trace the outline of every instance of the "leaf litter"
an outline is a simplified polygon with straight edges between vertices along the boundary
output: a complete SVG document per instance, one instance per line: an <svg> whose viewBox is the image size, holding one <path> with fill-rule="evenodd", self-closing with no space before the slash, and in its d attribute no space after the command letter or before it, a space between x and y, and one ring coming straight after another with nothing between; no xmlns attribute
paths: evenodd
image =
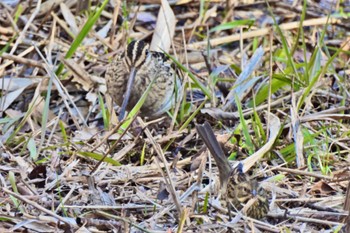
<svg viewBox="0 0 350 233"><path fill-rule="evenodd" d="M1 232L25 231L34 232L94 231L111 232L293 232L349 232L349 150L349 42L347 17L350 11L349 2L319 1L307 1L306 8L301 1L227 1L111 1L102 9L102 1L83 1L76 5L68 1L0 1L0 115L0 168ZM107 65L116 54L124 50L130 39L142 39L150 43L153 49L167 52L175 62L183 81L183 99L170 115L152 121L135 117L127 130L116 120L117 107L112 104L106 93L104 74ZM231 163L243 162L246 173L259 180L261 186L270 193L270 211L267 217L259 221L234 212L232 220L222 204L217 167L195 131L195 124L207 121L210 123Z"/></svg>

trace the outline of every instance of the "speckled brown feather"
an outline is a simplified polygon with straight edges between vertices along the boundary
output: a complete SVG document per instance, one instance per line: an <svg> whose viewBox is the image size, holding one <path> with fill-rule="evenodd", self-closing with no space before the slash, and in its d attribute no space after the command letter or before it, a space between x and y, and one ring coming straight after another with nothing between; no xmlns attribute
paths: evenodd
<svg viewBox="0 0 350 233"><path fill-rule="evenodd" d="M263 189L259 188L258 183L254 180L250 180L248 176L242 172L243 165L240 163L233 169L232 169L217 140L209 124L206 122L202 125L195 125L198 133L210 151L218 167L219 171L221 187L226 191L224 196L229 206L236 210L243 211L247 216L258 219L265 217L269 210L269 206L267 194Z"/></svg>
<svg viewBox="0 0 350 233"><path fill-rule="evenodd" d="M179 91L181 84L179 79L176 74L176 73L167 60L165 55L159 52L148 51L148 48L144 42L137 45L138 41L129 44L126 52L115 57L107 69L106 74L107 91L111 96L115 103L121 106L125 95L128 80L130 73L131 67L137 63L135 79L131 89L130 98L125 110L129 111L134 107L153 79L155 80L149 93L141 109L141 116L146 116L150 118L157 117L168 111L178 98L175 90ZM146 56L142 57L142 49L145 55ZM140 46L137 48L134 46Z"/></svg>
<svg viewBox="0 0 350 233"><path fill-rule="evenodd" d="M260 188L256 180L251 180L247 175L242 172L242 168L240 163L233 171L229 179L226 193L227 199L232 208L237 210L242 211L248 216L253 218L260 219L266 216L269 210L268 195L264 189Z"/></svg>

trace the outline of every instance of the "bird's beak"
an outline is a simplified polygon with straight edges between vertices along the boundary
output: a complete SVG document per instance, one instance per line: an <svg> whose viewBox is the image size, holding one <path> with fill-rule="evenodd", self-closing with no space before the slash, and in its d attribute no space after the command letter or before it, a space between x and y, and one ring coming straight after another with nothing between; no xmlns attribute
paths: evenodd
<svg viewBox="0 0 350 233"><path fill-rule="evenodd" d="M125 115L126 108L128 104L134 81L136 75L136 71L135 67L132 67L130 73L128 80L127 85L126 91L125 91L121 108L119 115L118 120L121 121L124 119Z"/></svg>

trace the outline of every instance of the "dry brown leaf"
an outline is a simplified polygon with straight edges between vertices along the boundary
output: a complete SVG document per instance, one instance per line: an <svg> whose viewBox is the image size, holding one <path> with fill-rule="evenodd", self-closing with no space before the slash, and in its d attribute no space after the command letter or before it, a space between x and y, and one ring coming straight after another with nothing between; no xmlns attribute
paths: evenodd
<svg viewBox="0 0 350 233"><path fill-rule="evenodd" d="M216 17L217 15L217 5L214 5L212 8L207 10L204 15L203 18L202 22L205 23L206 23L208 19L212 17Z"/></svg>
<svg viewBox="0 0 350 233"><path fill-rule="evenodd" d="M85 71L82 66L78 64L72 59L64 59L62 60L65 65L73 74L73 80L81 85L82 85L83 89L86 91L90 90L93 86L93 83L91 79L89 74Z"/></svg>
<svg viewBox="0 0 350 233"><path fill-rule="evenodd" d="M156 21L157 19L152 12L138 12L137 15L137 20L138 20L145 23L151 23Z"/></svg>
<svg viewBox="0 0 350 233"><path fill-rule="evenodd" d="M170 49L175 30L176 23L177 21L173 11L172 10L167 0L163 0L160 2L162 2L159 13L158 14L156 26L152 39L151 45L150 46L150 50L155 51L159 51L160 53L163 49L163 51L168 52Z"/></svg>
<svg viewBox="0 0 350 233"><path fill-rule="evenodd" d="M270 126L269 131L270 132L268 142L256 152L252 155L242 161L243 165L243 172L247 171L262 157L271 149L274 143L277 138L281 125L280 119L275 115L271 113L268 113L268 117L269 117L268 121L270 122Z"/></svg>
<svg viewBox="0 0 350 233"><path fill-rule="evenodd" d="M97 35L102 38L106 38L108 34L108 33L111 29L112 25L112 20L109 20L101 29L97 31ZM107 43L106 41L105 43Z"/></svg>
<svg viewBox="0 0 350 233"><path fill-rule="evenodd" d="M45 104L45 98L44 100L42 96L38 96L35 98L32 99L34 100L30 103L34 106L32 114L35 119L39 121L37 122L41 122L43 114L44 114ZM53 111L52 112L49 108L48 113L48 120L50 121L57 117L56 116Z"/></svg>
<svg viewBox="0 0 350 233"><path fill-rule="evenodd" d="M85 127L81 129L83 130L77 130L75 133L75 137L74 135L73 141L85 141L89 140L94 137L98 133L98 129L95 127Z"/></svg>
<svg viewBox="0 0 350 233"><path fill-rule="evenodd" d="M52 9L56 6L58 6L61 2L62 4L63 0L50 0L43 2L40 7L39 15L44 15L46 14Z"/></svg>
<svg viewBox="0 0 350 233"><path fill-rule="evenodd" d="M4 79L0 79L0 90L3 90L3 95L0 99L0 112L4 111L21 95L26 88L34 83L32 79L20 78L2 78Z"/></svg>
<svg viewBox="0 0 350 233"><path fill-rule="evenodd" d="M26 88L21 88L14 91L6 93L5 95L0 98L0 110L1 112L6 110L21 94L25 89Z"/></svg>
<svg viewBox="0 0 350 233"><path fill-rule="evenodd" d="M228 112L221 110L223 109L215 108L203 108L205 109L201 109L201 113L210 115L212 117L216 119L225 120L230 119L234 120L239 118L239 116L238 112Z"/></svg>
<svg viewBox="0 0 350 233"><path fill-rule="evenodd" d="M326 195L336 192L336 190L334 189L324 181L322 180L313 185L310 191L310 193Z"/></svg>
<svg viewBox="0 0 350 233"><path fill-rule="evenodd" d="M343 51L348 51L346 52L350 51L350 37L346 37L342 43L341 43L340 47L341 47ZM340 55L343 60L345 61L349 59L349 57L347 53L343 52Z"/></svg>
<svg viewBox="0 0 350 233"><path fill-rule="evenodd" d="M9 91L9 92L17 90L21 88L23 88L27 87L32 84L33 84L33 79L25 78L1 78L0 81L0 90Z"/></svg>
<svg viewBox="0 0 350 233"><path fill-rule="evenodd" d="M296 154L296 159L297 167L300 168L305 166L305 159L303 153L303 146L304 138L302 132L301 133L300 121L297 109L295 96L293 94L292 96L292 104L290 109L291 115L291 126L292 124L294 142Z"/></svg>
<svg viewBox="0 0 350 233"><path fill-rule="evenodd" d="M76 23L75 18L75 17L65 3L61 2L60 5L61 11L66 23L68 24L72 32L75 36L78 35L79 31L79 29Z"/></svg>

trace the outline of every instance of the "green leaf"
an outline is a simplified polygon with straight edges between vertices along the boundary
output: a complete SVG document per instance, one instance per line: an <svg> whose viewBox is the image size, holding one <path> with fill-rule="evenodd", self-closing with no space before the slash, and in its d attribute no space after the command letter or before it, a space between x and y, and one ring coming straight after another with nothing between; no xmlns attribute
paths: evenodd
<svg viewBox="0 0 350 233"><path fill-rule="evenodd" d="M10 47L10 46L17 37L17 34L15 34L7 43L6 41L6 45L0 50L0 56L4 53L8 51Z"/></svg>
<svg viewBox="0 0 350 233"><path fill-rule="evenodd" d="M280 36L280 39L282 43L282 47L286 55L287 59L288 60L287 65L293 68L294 73L297 77L298 80L300 80L299 74L297 71L296 65L293 59L292 54L293 56L293 51L291 51L288 45L287 40L283 33L281 28L280 28L274 15L271 7L268 4L268 8L272 17L277 34Z"/></svg>
<svg viewBox="0 0 350 233"><path fill-rule="evenodd" d="M31 137L28 141L27 146L28 151L29 149L30 155L30 157L34 160L32 161L36 161L38 157L37 150L35 142L35 140Z"/></svg>
<svg viewBox="0 0 350 233"><path fill-rule="evenodd" d="M213 28L209 31L210 33L212 32L226 30L231 29L242 26L248 25L250 27L254 24L255 20L247 19L243 19L245 20L237 20L221 24Z"/></svg>
<svg viewBox="0 0 350 233"><path fill-rule="evenodd" d="M115 166L121 166L121 164L117 161L113 159L108 157L103 158L105 157L104 156L104 155L96 153L90 152L78 152L78 154L79 154L86 157L92 158L99 161L103 159L104 158L104 160L103 161L111 164Z"/></svg>
<svg viewBox="0 0 350 233"><path fill-rule="evenodd" d="M339 54L341 52L341 48L339 48L327 61L325 65L323 65L321 70L320 70L313 76L311 81L300 98L299 97L298 105L298 109L300 109L304 102L306 98L311 92L318 81L322 75L320 74L325 74L328 68Z"/></svg>
<svg viewBox="0 0 350 233"><path fill-rule="evenodd" d="M209 194L210 193L206 192L203 205L202 209L202 213L204 214L208 212L209 200Z"/></svg>
<svg viewBox="0 0 350 233"><path fill-rule="evenodd" d="M144 164L145 155L146 151L146 145L148 144L144 143L142 150L141 156L140 159L140 165L143 166Z"/></svg>
<svg viewBox="0 0 350 233"><path fill-rule="evenodd" d="M15 176L13 172L11 171L9 171L8 178L10 182L12 189L15 193L18 193L18 189L16 184L17 184ZM23 210L20 205L20 203L17 198L13 197L14 196L10 195L10 198L16 207L18 207L21 211L22 213L23 211Z"/></svg>
<svg viewBox="0 0 350 233"><path fill-rule="evenodd" d="M141 97L137 103L133 108L128 114L125 119L126 119L124 123L122 124L121 129L123 130L127 129L132 122L133 117L136 115L141 108L146 99L147 96L155 80L156 79L153 79L148 86L145 92L143 93ZM121 133L120 131L119 133Z"/></svg>
<svg viewBox="0 0 350 233"><path fill-rule="evenodd" d="M242 108L240 100L239 100L237 95L235 95L235 97L237 108L239 115L243 133L246 140L246 144L248 148L250 154L253 154L254 152L254 146L252 142L251 135L250 135L248 127L243 115Z"/></svg>
<svg viewBox="0 0 350 233"><path fill-rule="evenodd" d="M18 7L15 13L14 20L13 19L15 25L16 23L17 25L17 22L22 13L23 13L24 9L22 5L20 4L17 5Z"/></svg>
<svg viewBox="0 0 350 233"><path fill-rule="evenodd" d="M60 119L59 124L61 130L62 136L64 143L68 143L68 136L66 131L65 126L63 122L63 120L62 122Z"/></svg>
<svg viewBox="0 0 350 233"><path fill-rule="evenodd" d="M259 105L266 100L269 94L269 83L262 85L255 97L255 103L257 107ZM277 91L285 86L290 85L290 80L285 78L284 79L278 80L279 79L274 79L272 80L271 89L271 94L275 93ZM251 100L248 105L250 107L254 106L253 105L253 100Z"/></svg>
<svg viewBox="0 0 350 233"><path fill-rule="evenodd" d="M16 184L17 184L15 176L13 172L11 171L9 171L8 178L10 182L12 189L15 193L18 193L18 190Z"/></svg>
<svg viewBox="0 0 350 233"><path fill-rule="evenodd" d="M14 119L7 117L3 118L0 118L0 124L5 124L12 121ZM18 120L17 118L16 120Z"/></svg>

